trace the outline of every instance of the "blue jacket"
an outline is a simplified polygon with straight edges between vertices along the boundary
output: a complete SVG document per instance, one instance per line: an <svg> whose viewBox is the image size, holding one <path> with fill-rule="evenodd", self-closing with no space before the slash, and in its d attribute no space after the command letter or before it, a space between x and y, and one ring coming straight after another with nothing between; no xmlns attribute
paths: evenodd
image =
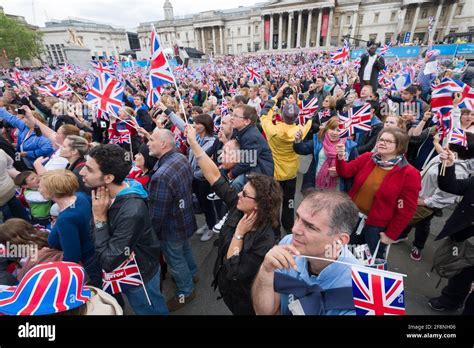
<svg viewBox="0 0 474 348"><path fill-rule="evenodd" d="M46 137L42 136L38 137L34 132L26 139L29 129L24 122L7 112L4 108L0 108L0 119L2 119L12 126L19 130L17 145L17 153L22 151L27 153L26 161L30 163L31 167L36 158L43 156L44 157L50 157L54 152L51 142Z"/></svg>
<svg viewBox="0 0 474 348"><path fill-rule="evenodd" d="M300 155L306 155L313 154L313 158L309 168L306 174L304 174L303 179L301 190L303 191L308 188L315 187L316 170L318 166L319 156L320 151L323 149L323 145L320 141L317 134L315 134L312 140L296 143L293 146L295 152ZM346 156L350 161L358 157L357 143L349 139L348 138L345 145ZM348 192L352 186L351 183L352 183L351 179L340 179L340 190L344 192Z"/></svg>
<svg viewBox="0 0 474 348"><path fill-rule="evenodd" d="M77 199L74 205L60 213L54 226L48 238L48 242L50 247L64 252L63 260L76 263L85 262L95 256L95 248L91 230L92 208L88 197L83 193L80 192L76 194Z"/></svg>

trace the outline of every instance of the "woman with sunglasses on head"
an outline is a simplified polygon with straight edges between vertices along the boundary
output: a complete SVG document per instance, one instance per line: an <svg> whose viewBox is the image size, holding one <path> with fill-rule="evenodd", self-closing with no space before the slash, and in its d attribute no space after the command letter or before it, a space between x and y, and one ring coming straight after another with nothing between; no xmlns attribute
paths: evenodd
<svg viewBox="0 0 474 348"><path fill-rule="evenodd" d="M336 168L338 175L344 178L353 178L353 186L349 192L350 196L359 209L361 219L356 232L352 234L350 244L368 244L371 253L374 254L380 240L378 258L383 259L386 246L396 241L413 217L416 211L419 193L421 189L421 177L419 172L407 162L405 155L408 145L409 138L405 131L395 128L384 128L378 135L374 152L367 152L351 162L346 162L344 144L337 144L337 153Z"/></svg>
<svg viewBox="0 0 474 348"><path fill-rule="evenodd" d="M232 313L238 315L255 315L251 298L251 285L261 265L266 253L275 245L275 236L274 229L278 228L282 195L278 182L272 177L261 175L249 175L248 180L240 193L233 189L221 174L217 166L196 141L196 131L189 124L186 129L186 136L205 178L211 186L212 190L225 202L229 209L228 217L221 230L218 242L218 256L216 260L214 271L214 286L218 287L224 301ZM222 167L229 169L240 161L235 154L239 152L235 139L224 144L222 159Z"/></svg>

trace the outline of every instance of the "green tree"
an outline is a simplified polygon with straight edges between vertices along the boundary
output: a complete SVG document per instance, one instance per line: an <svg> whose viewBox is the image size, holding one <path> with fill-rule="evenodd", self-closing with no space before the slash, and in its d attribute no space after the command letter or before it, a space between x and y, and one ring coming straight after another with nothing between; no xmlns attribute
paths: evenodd
<svg viewBox="0 0 474 348"><path fill-rule="evenodd" d="M9 18L5 14L0 14L0 50L5 49L7 54L10 59L14 59L15 57L19 57L22 59L29 59L39 56L41 48L41 35L38 33L30 29L13 19Z"/></svg>

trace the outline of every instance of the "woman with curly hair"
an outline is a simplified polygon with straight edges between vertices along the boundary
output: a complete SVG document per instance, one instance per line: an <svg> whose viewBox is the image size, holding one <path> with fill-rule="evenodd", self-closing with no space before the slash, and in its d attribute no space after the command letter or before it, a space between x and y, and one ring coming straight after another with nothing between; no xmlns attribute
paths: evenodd
<svg viewBox="0 0 474 348"><path fill-rule="evenodd" d="M279 218L282 199L282 194L279 183L272 177L261 175L249 175L246 184L240 193L233 189L221 174L217 166L196 141L196 132L193 127L188 125L186 131L188 141L205 178L209 183L212 189L225 203L229 210L228 217L221 230L218 242L218 254L214 269L214 288L218 287L224 301L232 313L236 315L255 315L251 297L251 285L264 259L265 255L276 243L274 230L279 228ZM227 161L223 158L223 164Z"/></svg>

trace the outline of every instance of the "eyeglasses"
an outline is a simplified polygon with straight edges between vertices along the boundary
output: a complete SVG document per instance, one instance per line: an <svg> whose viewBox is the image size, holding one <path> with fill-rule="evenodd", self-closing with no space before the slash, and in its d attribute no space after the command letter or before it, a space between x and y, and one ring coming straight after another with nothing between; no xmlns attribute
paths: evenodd
<svg viewBox="0 0 474 348"><path fill-rule="evenodd" d="M245 198L249 198L253 200L256 200L256 198L249 196L248 193L245 192L245 190L240 191L242 192L242 196Z"/></svg>
<svg viewBox="0 0 474 348"><path fill-rule="evenodd" d="M229 116L231 116L231 118L237 118L244 119L246 118L242 116L238 116L233 113Z"/></svg>
<svg viewBox="0 0 474 348"><path fill-rule="evenodd" d="M378 141L378 143L382 143L382 142L386 144L395 144L396 142L391 140L385 139L380 138Z"/></svg>

